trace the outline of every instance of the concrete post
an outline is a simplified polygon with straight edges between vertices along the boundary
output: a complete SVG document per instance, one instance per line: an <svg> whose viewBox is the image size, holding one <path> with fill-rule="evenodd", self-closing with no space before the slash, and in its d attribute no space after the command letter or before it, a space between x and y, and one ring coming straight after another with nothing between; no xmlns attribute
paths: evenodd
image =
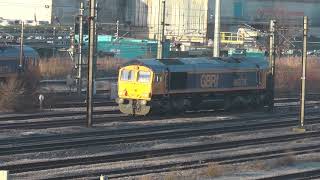
<svg viewBox="0 0 320 180"><path fill-rule="evenodd" d="M24 64L24 21L21 21L21 30L20 45L20 54L19 69L21 71L23 71L24 67L23 68Z"/></svg>
<svg viewBox="0 0 320 180"><path fill-rule="evenodd" d="M220 30L221 26L220 22L221 16L221 0L216 0L215 9L215 25L214 36L213 53L213 57L219 57L220 55Z"/></svg>
<svg viewBox="0 0 320 180"><path fill-rule="evenodd" d="M293 131L302 133L306 131L305 126L304 128L305 110L305 104L306 86L306 72L307 50L307 45L308 27L308 17L306 16L304 16L303 25L303 48L302 67L301 85L300 104L300 122L298 126L299 127L293 128Z"/></svg>
<svg viewBox="0 0 320 180"><path fill-rule="evenodd" d="M308 27L308 18L306 15L304 18L304 25L303 42L303 50L302 65L302 69L301 86L301 97L300 102L301 106L300 115L300 128L304 128L305 109L305 104L306 86L306 70L307 52L307 45Z"/></svg>
<svg viewBox="0 0 320 180"><path fill-rule="evenodd" d="M163 54L165 41L165 21L166 5L166 1L164 0L162 0L162 15L161 19L162 18L161 22L159 26L161 26L161 32L159 32L158 42L158 46L157 59L161 59L163 58Z"/></svg>
<svg viewBox="0 0 320 180"><path fill-rule="evenodd" d="M88 70L87 99L87 126L90 127L92 126L93 110L93 93L94 87L93 89L94 69L94 62L96 50L96 4L96 0L90 0L90 15L89 22L90 20L89 40L89 45L88 64Z"/></svg>
<svg viewBox="0 0 320 180"><path fill-rule="evenodd" d="M9 180L9 171L3 170L1 170L0 173L0 180Z"/></svg>

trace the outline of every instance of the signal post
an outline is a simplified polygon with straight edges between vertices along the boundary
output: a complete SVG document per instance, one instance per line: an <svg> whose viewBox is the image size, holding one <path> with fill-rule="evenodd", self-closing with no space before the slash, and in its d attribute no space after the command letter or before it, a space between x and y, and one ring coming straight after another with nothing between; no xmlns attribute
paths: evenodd
<svg viewBox="0 0 320 180"><path fill-rule="evenodd" d="M294 131L299 132L305 132L306 130L304 125L305 115L305 105L306 87L306 72L307 50L307 46L308 28L308 17L306 16L304 16L303 21L303 48L302 67L301 85L300 104L300 122L298 126L299 127L294 128Z"/></svg>
<svg viewBox="0 0 320 180"><path fill-rule="evenodd" d="M270 75L269 73L269 78L268 78L270 82L268 83L270 83L268 88L269 92L269 99L270 97L269 106L269 110L273 110L274 106L274 98L275 80L275 28L276 22L275 20L271 20L270 23L270 39L269 46L270 44L269 51L269 62L271 70Z"/></svg>
<svg viewBox="0 0 320 180"><path fill-rule="evenodd" d="M90 127L92 126L93 112L93 94L94 86L93 82L94 74L94 62L96 50L96 4L96 0L90 0L89 9L90 9L89 24L89 45L88 62L88 66L87 95L87 126Z"/></svg>

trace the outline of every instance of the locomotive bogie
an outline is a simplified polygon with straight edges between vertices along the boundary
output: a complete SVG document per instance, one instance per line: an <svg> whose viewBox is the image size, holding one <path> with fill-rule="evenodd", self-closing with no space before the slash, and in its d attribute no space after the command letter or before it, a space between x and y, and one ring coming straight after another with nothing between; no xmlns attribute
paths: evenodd
<svg viewBox="0 0 320 180"><path fill-rule="evenodd" d="M128 99L126 100L118 100L119 102L119 108L121 112L125 114L138 115L145 115L149 114L151 107L149 104L148 106L146 100L138 100Z"/></svg>

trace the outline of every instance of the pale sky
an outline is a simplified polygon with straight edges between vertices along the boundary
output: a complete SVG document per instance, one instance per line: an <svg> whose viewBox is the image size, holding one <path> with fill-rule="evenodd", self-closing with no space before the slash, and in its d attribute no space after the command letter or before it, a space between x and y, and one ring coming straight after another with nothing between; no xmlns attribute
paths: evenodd
<svg viewBox="0 0 320 180"><path fill-rule="evenodd" d="M40 21L51 21L51 10L52 0L0 0L0 17L2 17L6 19L19 20L34 20L36 15L37 20Z"/></svg>

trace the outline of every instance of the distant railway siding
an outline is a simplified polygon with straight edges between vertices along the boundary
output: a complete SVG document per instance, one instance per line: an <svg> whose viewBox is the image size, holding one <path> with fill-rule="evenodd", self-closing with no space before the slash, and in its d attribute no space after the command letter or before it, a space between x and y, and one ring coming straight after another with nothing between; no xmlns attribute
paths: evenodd
<svg viewBox="0 0 320 180"><path fill-rule="evenodd" d="M24 43L26 45L28 45L34 48L69 48L70 46L70 29L63 29L57 28L54 32L53 28L42 28L37 27L37 29L33 28L27 27L24 32L24 38L25 36ZM0 28L0 43L11 43L15 44L20 42L19 39L21 35L21 28L17 26L18 27L4 28Z"/></svg>

